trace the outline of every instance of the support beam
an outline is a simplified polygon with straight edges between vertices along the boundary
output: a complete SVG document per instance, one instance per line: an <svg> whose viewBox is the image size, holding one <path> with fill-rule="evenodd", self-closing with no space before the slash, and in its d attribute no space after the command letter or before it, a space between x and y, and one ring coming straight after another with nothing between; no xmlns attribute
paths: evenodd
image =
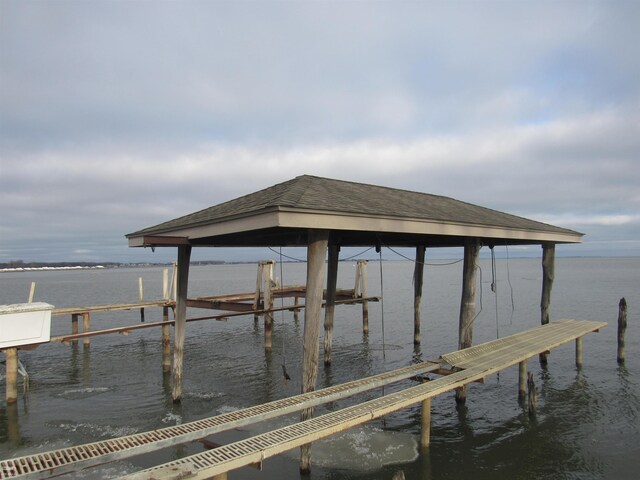
<svg viewBox="0 0 640 480"><path fill-rule="evenodd" d="M319 350L319 334L324 285L324 269L327 252L329 234L329 230L313 230L309 229L308 235L306 296L305 301L305 319L303 335L303 359L302 382L302 394L315 390L317 378ZM310 444L306 444L301 447L300 471L304 473L310 471ZM303 421L313 416L313 409L309 408L304 410L301 415Z"/></svg>
<svg viewBox="0 0 640 480"><path fill-rule="evenodd" d="M432 398L430 397L422 401L421 433L421 447L425 448L429 447L430 443L430 436L431 414L431 406Z"/></svg>
<svg viewBox="0 0 640 480"><path fill-rule="evenodd" d="M5 357L6 377L5 381L6 387L6 402L8 405L17 402L17 390L18 368L18 349L14 347L4 350Z"/></svg>
<svg viewBox="0 0 640 480"><path fill-rule="evenodd" d="M542 262L543 275L541 301L541 324L544 325L548 324L550 319L550 307L551 295L554 279L555 249L555 244L551 243L543 243L542 246L543 251ZM539 355L541 365L547 365L547 355L544 353Z"/></svg>
<svg viewBox="0 0 640 480"><path fill-rule="evenodd" d="M72 335L77 335L79 332L78 325L78 321L80 314L72 314L71 329L71 330ZM77 345L79 340L75 339L77 340L72 340L72 345Z"/></svg>
<svg viewBox="0 0 640 480"><path fill-rule="evenodd" d="M465 244L464 250L463 273L461 303L459 321L459 349L469 348L472 344L472 339L473 323L476 313L476 281L477 261L480 249L480 242L476 239L468 239ZM463 403L466 401L466 385L456 390L456 402Z"/></svg>
<svg viewBox="0 0 640 480"><path fill-rule="evenodd" d="M625 361L625 334L627 326L627 303L624 297L619 301L618 324L617 335L618 339L617 358L617 362L622 365Z"/></svg>
<svg viewBox="0 0 640 480"><path fill-rule="evenodd" d="M575 346L576 366L579 370L582 366L583 361L582 360L583 355L582 354L583 346L582 337L578 337L575 341Z"/></svg>
<svg viewBox="0 0 640 480"><path fill-rule="evenodd" d="M324 364L327 366L332 363L332 343L334 319L336 295L338 266L340 246L332 244L328 248L328 259L327 282L324 328Z"/></svg>
<svg viewBox="0 0 640 480"><path fill-rule="evenodd" d="M416 247L416 257L414 271L414 336L413 341L415 346L421 344L421 327L420 308L422 296L423 284L423 276L425 257L425 251L426 249L424 245L421 245Z"/></svg>
<svg viewBox="0 0 640 480"><path fill-rule="evenodd" d="M368 261L366 260L357 260L356 277L356 283L354 293L357 295L358 290L362 299L367 298L367 275L366 268ZM369 331L368 301L362 300L362 307L363 334L367 335Z"/></svg>
<svg viewBox="0 0 640 480"><path fill-rule="evenodd" d="M273 268L275 261L272 260L260 262L262 269L262 288L264 316L264 343L265 351L271 351L272 347L273 314L271 311L273 308L272 282L273 278Z"/></svg>
<svg viewBox="0 0 640 480"><path fill-rule="evenodd" d="M182 395L183 359L184 350L186 319L186 305L188 284L189 268L191 252L192 247L189 245L178 245L177 282L177 290L174 341L174 356L172 381L172 398L174 403L180 403Z"/></svg>
<svg viewBox="0 0 640 480"><path fill-rule="evenodd" d="M171 369L171 353L170 336L169 313L169 307L165 306L163 309L163 322L167 324L162 326L162 347L163 355L162 366L163 372L169 372Z"/></svg>
<svg viewBox="0 0 640 480"><path fill-rule="evenodd" d="M85 311L82 315L83 319L83 333L89 332L90 330L90 313ZM83 348L88 348L90 345L90 336L89 338L88 336L83 338Z"/></svg>
<svg viewBox="0 0 640 480"><path fill-rule="evenodd" d="M518 401L522 401L526 398L527 392L527 363L525 359L519 363L519 372L518 395Z"/></svg>

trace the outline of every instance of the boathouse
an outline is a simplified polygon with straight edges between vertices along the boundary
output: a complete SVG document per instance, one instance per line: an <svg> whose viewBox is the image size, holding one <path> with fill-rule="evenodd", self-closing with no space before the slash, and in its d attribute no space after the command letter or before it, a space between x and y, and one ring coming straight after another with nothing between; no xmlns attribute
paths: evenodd
<svg viewBox="0 0 640 480"><path fill-rule="evenodd" d="M172 382L173 402L179 402L182 394L183 356L190 255L193 247L278 247L307 246L307 272L303 343L302 393L315 390L318 367L323 291L327 289L325 315L325 348L330 350L337 275L340 247L411 247L416 249L414 280L415 295L414 342L420 343L420 304L425 248L459 247L464 249L463 282L459 322L459 349L472 346L472 323L476 308L476 265L481 247L524 245L541 245L543 279L541 305L541 324L548 324L550 298L554 275L555 244L581 242L581 233L442 196L346 181L304 175L270 187L127 235L130 247L177 247L178 280ZM308 450L303 449L301 469L308 468ZM465 392L463 388L457 391L457 399L464 402ZM328 257L327 273L325 281L325 264ZM306 418L312 413L308 411L302 417Z"/></svg>

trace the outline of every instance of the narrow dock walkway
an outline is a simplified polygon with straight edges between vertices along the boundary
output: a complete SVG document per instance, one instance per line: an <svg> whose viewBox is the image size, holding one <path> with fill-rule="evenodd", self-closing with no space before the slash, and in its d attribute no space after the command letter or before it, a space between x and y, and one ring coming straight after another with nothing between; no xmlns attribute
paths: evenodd
<svg viewBox="0 0 640 480"><path fill-rule="evenodd" d="M436 372L447 365L459 370L431 381L324 415L129 475L128 480L150 479L209 478L254 463L260 463L267 458L369 421L479 380L518 363L605 327L605 322L567 320L553 323L490 342L441 356L440 362L427 362L321 390L174 427L129 436L0 462L0 478L44 478L186 442L197 440L211 434L294 412L428 372Z"/></svg>

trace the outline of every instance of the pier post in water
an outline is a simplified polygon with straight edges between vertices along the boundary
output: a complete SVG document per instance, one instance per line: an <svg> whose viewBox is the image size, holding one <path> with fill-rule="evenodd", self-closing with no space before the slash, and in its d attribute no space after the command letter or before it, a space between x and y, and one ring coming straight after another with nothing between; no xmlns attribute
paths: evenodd
<svg viewBox="0 0 640 480"><path fill-rule="evenodd" d="M576 366L579 370L582 366L582 360L583 356L582 354L583 350L582 345L583 338L582 337L578 337L575 341L575 352Z"/></svg>
<svg viewBox="0 0 640 480"><path fill-rule="evenodd" d="M163 372L169 372L171 369L171 360L170 356L171 352L170 339L169 312L169 306L163 306L163 322L167 322L167 324L162 326L162 349L163 353L162 360L162 364ZM170 298L168 275L168 269L163 269L163 299L167 302Z"/></svg>
<svg viewBox="0 0 640 480"><path fill-rule="evenodd" d="M316 230L308 229L307 270L305 305L305 317L303 335L303 358L302 381L302 393L315 391L318 371L320 323L324 288L324 269L328 246L329 230ZM300 470L301 474L310 472L311 444L301 445ZM302 410L301 421L307 420L313 416L313 408Z"/></svg>
<svg viewBox="0 0 640 480"><path fill-rule="evenodd" d="M174 347L174 356L172 382L172 398L174 403L181 402L182 392L183 362L186 322L186 308L189 268L192 245L178 245L178 264L176 309L175 320Z"/></svg>
<svg viewBox="0 0 640 480"><path fill-rule="evenodd" d="M550 307L551 295L554 279L555 249L555 244L551 243L543 243L542 246L543 251L542 262L543 275L541 301L541 324L544 325L548 324L550 320ZM542 366L547 365L547 352L539 354L539 359Z"/></svg>
<svg viewBox="0 0 640 480"><path fill-rule="evenodd" d="M625 362L625 335L627 324L627 304L624 296L619 302L618 325L618 340L617 357L617 361L620 365Z"/></svg>
<svg viewBox="0 0 640 480"><path fill-rule="evenodd" d="M272 291L273 267L276 261L270 260L260 262L262 267L262 287L264 316L264 343L265 351L271 351L272 347L273 312L271 311L273 308L273 293Z"/></svg>
<svg viewBox="0 0 640 480"><path fill-rule="evenodd" d="M84 312L83 314L82 312L83 324L83 333L89 332L90 330L90 313L88 312ZM87 349L90 345L90 336L89 338L88 336L83 338L83 347Z"/></svg>
<svg viewBox="0 0 640 480"><path fill-rule="evenodd" d="M522 401L526 398L527 390L526 392L527 386L527 363L525 359L519 363L519 371L518 394L518 400Z"/></svg>
<svg viewBox="0 0 640 480"><path fill-rule="evenodd" d="M459 349L464 349L472 346L472 336L473 326L472 324L476 314L476 279L477 261L481 247L478 239L467 239L464 248L463 274L461 303L459 321ZM465 403L466 399L466 385L456 389L456 403Z"/></svg>
<svg viewBox="0 0 640 480"><path fill-rule="evenodd" d="M533 373L529 372L527 381L528 399L528 411L529 417L535 417L536 413L537 405L537 390L534 379Z"/></svg>
<svg viewBox="0 0 640 480"><path fill-rule="evenodd" d="M139 280L139 297L140 303L142 303L144 299L143 279L140 275ZM145 319L145 312L143 307L141 307L140 310L140 314L141 322L144 323Z"/></svg>
<svg viewBox="0 0 640 480"><path fill-rule="evenodd" d="M422 448L429 447L430 443L430 436L431 414L431 397L430 397L422 401L421 433L421 439L420 443Z"/></svg>
<svg viewBox="0 0 640 480"><path fill-rule="evenodd" d="M72 335L75 335L79 333L78 321L80 315L78 314L72 314L71 327L71 331ZM75 339L71 341L72 345L77 345L79 340Z"/></svg>
<svg viewBox="0 0 640 480"><path fill-rule="evenodd" d="M414 271L414 336L413 341L415 346L421 344L421 329L420 306L422 297L423 283L423 276L425 257L425 251L426 249L424 245L421 245L416 248L416 257Z"/></svg>
<svg viewBox="0 0 640 480"><path fill-rule="evenodd" d="M364 300L367 296L367 281L366 266L368 262L367 260L358 260L356 266L356 278L354 294L357 298L359 292L362 299L362 312L363 330L363 334L367 335L369 331L368 312L368 302Z"/></svg>
<svg viewBox="0 0 640 480"><path fill-rule="evenodd" d="M338 265L340 246L331 243L328 247L327 287L326 294L324 330L324 363L327 367L332 361L332 342L335 308L337 281Z"/></svg>
<svg viewBox="0 0 640 480"><path fill-rule="evenodd" d="M17 390L18 368L18 349L14 347L12 348L8 348L4 350L5 358L6 376L5 380L6 390L6 402L8 405L17 402Z"/></svg>

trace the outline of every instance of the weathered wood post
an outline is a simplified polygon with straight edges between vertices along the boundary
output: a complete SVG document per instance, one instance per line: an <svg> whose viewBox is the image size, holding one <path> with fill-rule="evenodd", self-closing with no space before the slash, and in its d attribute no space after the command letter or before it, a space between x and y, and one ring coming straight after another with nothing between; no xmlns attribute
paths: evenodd
<svg viewBox="0 0 640 480"><path fill-rule="evenodd" d="M35 293L36 286L36 282L32 282L31 284L29 296L28 303L33 303L33 301Z"/></svg>
<svg viewBox="0 0 640 480"><path fill-rule="evenodd" d="M254 298L253 306L253 310L258 310L260 306L261 294L261 289L263 274L263 263L261 260L258 264L256 283L256 288ZM254 322L257 328L257 326L259 319L259 315L254 313Z"/></svg>
<svg viewBox="0 0 640 480"><path fill-rule="evenodd" d="M617 357L617 361L620 365L625 362L625 335L627 324L627 304L624 296L619 302L618 325L618 340Z"/></svg>
<svg viewBox="0 0 640 480"><path fill-rule="evenodd" d="M6 386L6 404L14 404L17 400L17 389L18 367L18 349L14 347L12 348L8 348L4 350L5 357L6 379L5 378Z"/></svg>
<svg viewBox="0 0 640 480"><path fill-rule="evenodd" d="M83 333L91 331L90 330L90 313L88 312L84 312L82 313L83 323ZM90 336L89 338L88 336L83 338L83 348L88 348L90 345Z"/></svg>
<svg viewBox="0 0 640 480"><path fill-rule="evenodd" d="M533 373L529 372L528 375L527 385L528 389L528 412L530 417L535 417L536 413L537 403L537 391L534 379Z"/></svg>
<svg viewBox="0 0 640 480"><path fill-rule="evenodd" d="M416 247L416 257L414 271L414 340L414 345L419 345L421 342L421 327L420 308L422 296L423 284L423 276L426 246L421 245Z"/></svg>
<svg viewBox="0 0 640 480"><path fill-rule="evenodd" d="M162 368L165 373L171 371L171 362L170 353L171 355L170 338L169 313L169 306L163 306L163 322L168 324L162 326L162 349L163 353L162 360ZM168 278L168 269L163 269L163 300L168 301L170 296Z"/></svg>
<svg viewBox="0 0 640 480"><path fill-rule="evenodd" d="M550 320L550 307L551 295L554 279L555 249L555 244L546 242L542 244L543 253L542 260L543 275L541 301L541 324L544 325L548 324ZM540 362L543 366L547 364L547 353L545 352L539 355Z"/></svg>
<svg viewBox="0 0 640 480"><path fill-rule="evenodd" d="M421 446L424 448L429 447L430 443L430 436L431 414L431 397L430 397L422 401L421 433Z"/></svg>
<svg viewBox="0 0 640 480"><path fill-rule="evenodd" d="M578 337L575 341L575 350L576 366L579 370L582 366L583 360L582 362L583 357L582 353L583 349L582 347L583 339L582 337Z"/></svg>
<svg viewBox="0 0 640 480"><path fill-rule="evenodd" d="M260 262L262 266L262 274L263 308L265 310L264 317L264 341L265 351L271 351L272 347L273 314L271 311L273 308L273 293L272 291L273 267L276 261L270 260Z"/></svg>
<svg viewBox="0 0 640 480"><path fill-rule="evenodd" d="M78 321L80 315L78 314L72 314L71 329L71 333L74 335L79 333ZM72 345L78 346L78 341L79 340L75 339L71 341Z"/></svg>
<svg viewBox="0 0 640 480"><path fill-rule="evenodd" d="M139 277L139 299L140 303L142 303L144 298L143 281L142 277ZM141 322L145 322L145 315L144 308L140 307L140 314Z"/></svg>
<svg viewBox="0 0 640 480"><path fill-rule="evenodd" d="M320 324L324 285L324 269L327 252L329 234L329 230L316 230L308 229L307 272L305 306L305 318L303 334L303 358L302 381L302 394L315 390L316 385L318 368ZM300 472L305 473L310 472L310 453L311 443L301 446ZM312 417L313 408L303 410L301 417L302 421Z"/></svg>
<svg viewBox="0 0 640 480"><path fill-rule="evenodd" d="M366 260L358 260L356 268L356 281L354 293L357 297L359 290L362 300L362 310L363 330L363 334L368 334L369 328L368 302L364 300L367 296L367 277L366 268L368 261Z"/></svg>
<svg viewBox="0 0 640 480"><path fill-rule="evenodd" d="M336 295L338 266L340 246L331 243L328 248L327 286L326 293L324 329L324 364L327 366L332 363L332 342L334 319Z"/></svg>
<svg viewBox="0 0 640 480"><path fill-rule="evenodd" d="M174 342L174 354L172 382L172 396L174 404L181 402L182 392L183 363L186 321L186 306L188 282L190 258L192 245L178 245L177 284L176 312L175 317Z"/></svg>
<svg viewBox="0 0 640 480"><path fill-rule="evenodd" d="M469 348L472 344L472 339L473 323L476 313L476 277L477 261L480 249L480 242L476 239L467 239L464 248L463 274L461 303L459 321L459 349ZM466 401L466 385L456 390L456 402L463 403Z"/></svg>
<svg viewBox="0 0 640 480"><path fill-rule="evenodd" d="M522 401L526 398L527 376L527 363L525 359L519 363L519 371L518 394L518 400Z"/></svg>

